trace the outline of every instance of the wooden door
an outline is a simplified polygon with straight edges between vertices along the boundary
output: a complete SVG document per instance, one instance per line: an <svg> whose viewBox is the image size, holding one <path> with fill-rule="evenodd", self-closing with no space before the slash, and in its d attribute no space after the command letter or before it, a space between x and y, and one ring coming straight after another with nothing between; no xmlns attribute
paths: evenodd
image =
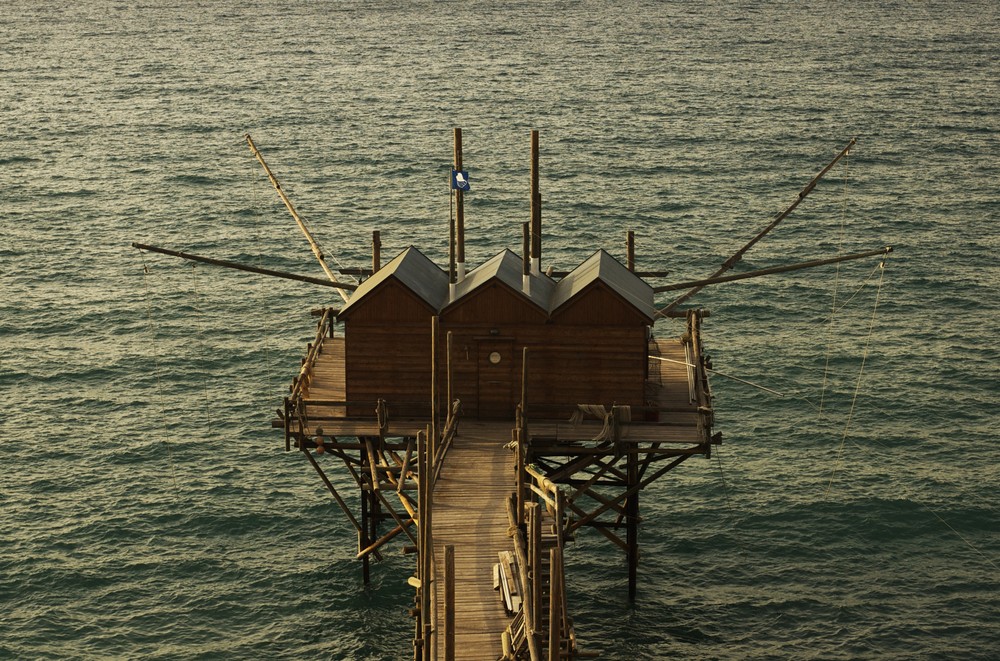
<svg viewBox="0 0 1000 661"><path fill-rule="evenodd" d="M477 344L478 383L478 417L482 419L513 419L515 410L514 371L514 339L497 339L479 340Z"/></svg>

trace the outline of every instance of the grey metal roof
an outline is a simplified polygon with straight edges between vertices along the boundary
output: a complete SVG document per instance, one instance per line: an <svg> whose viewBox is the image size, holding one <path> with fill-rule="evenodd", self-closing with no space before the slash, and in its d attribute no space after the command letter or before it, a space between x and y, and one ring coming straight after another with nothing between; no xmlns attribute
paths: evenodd
<svg viewBox="0 0 1000 661"><path fill-rule="evenodd" d="M341 314L363 298L390 277L394 277L425 301L437 312L448 301L448 278L446 273L414 247L410 246L360 285L355 291L346 305L341 308Z"/></svg>
<svg viewBox="0 0 1000 661"><path fill-rule="evenodd" d="M530 295L523 292L523 264L521 258L507 248L468 273L462 282L456 285L454 304L493 280L499 280L550 315L597 280L603 282L651 321L655 316L652 287L603 250L599 250L557 283L547 275L530 275ZM348 303L341 308L341 315L389 278L394 277L425 301L436 313L449 303L448 274L413 246L407 248L356 289Z"/></svg>
<svg viewBox="0 0 1000 661"><path fill-rule="evenodd" d="M556 283L546 275L530 275L530 295L526 295L523 290L523 260L510 250L506 249L466 274L462 282L456 284L455 303L460 300L488 282L497 279L503 282L529 300L544 311L548 312L551 295Z"/></svg>
<svg viewBox="0 0 1000 661"><path fill-rule="evenodd" d="M550 302L549 310L551 314L597 280L604 282L630 304L651 320L655 318L654 295L653 288L601 248L556 284Z"/></svg>

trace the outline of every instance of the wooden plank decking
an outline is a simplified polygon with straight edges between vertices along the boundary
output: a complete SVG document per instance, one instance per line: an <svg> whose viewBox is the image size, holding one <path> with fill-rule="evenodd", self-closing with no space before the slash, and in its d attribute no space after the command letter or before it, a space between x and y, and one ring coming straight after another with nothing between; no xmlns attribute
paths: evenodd
<svg viewBox="0 0 1000 661"><path fill-rule="evenodd" d="M460 422L459 431L447 455L434 491L433 529L437 583L434 593L434 616L439 656L444 657L444 548L449 545L455 548L456 659L498 658L501 654L501 634L511 620L504 609L498 592L493 589L492 570L500 552L513 550L513 541L507 534L508 524L505 501L515 489L514 454L503 446L510 441L512 422L480 422L469 420ZM324 426L327 434L346 436L379 435L375 421L347 419L344 407L309 402L345 401L344 343L342 338L325 338L321 352L307 374L308 384L304 391L307 415L307 433ZM389 419L390 435L413 435L425 426L416 421Z"/></svg>
<svg viewBox="0 0 1000 661"><path fill-rule="evenodd" d="M438 657L444 659L444 549L447 544L455 547L455 561L456 659L494 659L501 656L501 634L511 620L504 610L498 591L493 590L492 568L498 559L498 552L513 550L513 539L507 535L508 523L505 500L515 489L514 454L503 446L510 440L510 425L506 423L486 423L462 421L459 433L447 455L433 495L433 530L436 575L438 579L435 603Z"/></svg>

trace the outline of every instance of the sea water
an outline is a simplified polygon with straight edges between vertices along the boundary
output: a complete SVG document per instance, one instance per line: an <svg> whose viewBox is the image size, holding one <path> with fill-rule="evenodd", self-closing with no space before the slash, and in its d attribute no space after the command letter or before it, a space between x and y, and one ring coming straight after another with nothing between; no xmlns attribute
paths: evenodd
<svg viewBox="0 0 1000 661"><path fill-rule="evenodd" d="M606 658L988 659L1000 656L1000 504L998 500L998 193L1000 174L1000 10L995 2L364 2L9 2L0 17L0 656L15 659L97 658L392 659L411 657L412 558L393 546L363 586L353 532L305 461L269 426L315 327L309 310L340 303L331 290L184 262L131 249L134 241L321 277L307 246L242 140L249 131L327 252L346 267L370 264L370 231L381 230L384 260L412 244L441 263L446 260L452 127L463 127L469 263L520 245L520 223L528 218L529 131L540 129L545 265L570 269L600 247L624 260L625 231L636 231L638 267L672 272L657 284L704 277L766 225L852 137L858 144L775 231L746 254L741 271L893 245L893 256L708 288L691 301L712 311L703 332L715 369L716 427L725 437L710 459L693 458L643 492L639 597L629 603L623 555L589 530L568 548L570 604L581 646ZM668 319L654 328L663 337L682 332ZM350 493L348 478L331 466L337 484Z"/></svg>

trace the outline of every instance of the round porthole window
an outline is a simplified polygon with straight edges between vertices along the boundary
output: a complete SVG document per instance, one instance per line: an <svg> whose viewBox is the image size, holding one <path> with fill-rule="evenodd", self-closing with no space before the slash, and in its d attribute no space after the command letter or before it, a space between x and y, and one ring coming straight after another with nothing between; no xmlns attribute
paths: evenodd
<svg viewBox="0 0 1000 661"><path fill-rule="evenodd" d="M497 364L501 362L501 353L494 351L489 354L489 360L491 364Z"/></svg>

